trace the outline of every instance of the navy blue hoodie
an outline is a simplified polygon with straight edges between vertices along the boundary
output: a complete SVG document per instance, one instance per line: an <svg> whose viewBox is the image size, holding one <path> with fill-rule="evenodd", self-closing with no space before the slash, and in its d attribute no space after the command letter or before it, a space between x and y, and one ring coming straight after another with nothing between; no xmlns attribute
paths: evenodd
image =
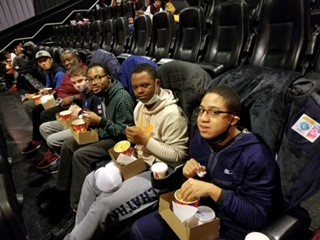
<svg viewBox="0 0 320 240"><path fill-rule="evenodd" d="M243 239L248 232L255 230L260 230L267 225L268 222L273 219L275 211L279 213L279 209L282 205L282 197L280 189L279 170L270 150L260 137L245 130L241 134L236 137L233 142L223 149L217 152L212 149L207 168L208 176L211 182L219 187L223 190L220 198L217 203L213 203L216 214L221 220L220 233L221 239Z"/></svg>

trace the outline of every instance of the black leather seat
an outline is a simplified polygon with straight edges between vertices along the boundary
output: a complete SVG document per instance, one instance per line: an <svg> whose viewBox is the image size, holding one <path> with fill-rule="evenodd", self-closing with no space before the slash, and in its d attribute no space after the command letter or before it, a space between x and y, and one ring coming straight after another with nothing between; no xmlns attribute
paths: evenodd
<svg viewBox="0 0 320 240"><path fill-rule="evenodd" d="M103 23L101 20L97 20L91 24L92 28L91 34L92 32L92 37L91 50L95 50L101 47L102 46L103 36Z"/></svg>
<svg viewBox="0 0 320 240"><path fill-rule="evenodd" d="M76 24L75 27L75 37L74 48L77 49L81 49L83 45L84 39L84 37L83 28L81 24Z"/></svg>
<svg viewBox="0 0 320 240"><path fill-rule="evenodd" d="M111 19L112 17L111 11L111 7L107 6L104 8L103 7L104 15L104 20Z"/></svg>
<svg viewBox="0 0 320 240"><path fill-rule="evenodd" d="M127 19L123 17L121 17L114 20L114 44L112 52L116 55L118 55L126 51L126 47L128 46L128 40L129 36L128 23Z"/></svg>
<svg viewBox="0 0 320 240"><path fill-rule="evenodd" d="M127 18L127 19L131 18L135 18L135 12L133 2L129 1L127 1L127 2L123 4L122 8L123 12L123 16Z"/></svg>
<svg viewBox="0 0 320 240"><path fill-rule="evenodd" d="M192 62L196 62L200 49L204 47L204 37L206 29L205 23L205 19L203 9L198 7L188 7L181 11L180 15L180 19L177 37L177 40L173 55L174 59L187 61Z"/></svg>
<svg viewBox="0 0 320 240"><path fill-rule="evenodd" d="M87 50L89 50L91 47L92 40L91 27L91 23L85 23L87 24L81 25L83 30L82 33L83 31L83 42L82 49Z"/></svg>
<svg viewBox="0 0 320 240"><path fill-rule="evenodd" d="M217 85L229 85L235 88L241 96L243 105L248 113L250 119L241 116L241 119L246 119L250 126L252 131L258 133L267 143L274 154L278 153L281 146L282 135L289 117L290 105L286 103L287 91L291 83L301 75L297 70L305 48L308 39L309 27L309 9L308 2L304 0L286 0L278 1L274 0L263 2L259 24L259 29L251 58L249 60L249 65L244 65L226 72L213 79L213 84ZM290 215L294 220L283 215L276 221L270 224L268 228L268 236L272 239L304 239L299 237L299 232L307 231L308 223L304 224L299 224L299 217ZM281 226L278 232L275 225ZM303 219L308 219L308 217L303 216ZM300 228L304 225L304 231ZM282 231L287 228L289 231ZM294 229L296 225L299 229Z"/></svg>
<svg viewBox="0 0 320 240"><path fill-rule="evenodd" d="M105 19L104 14L104 8L99 8L96 12L96 16L97 20L99 20L103 22L104 22Z"/></svg>
<svg viewBox="0 0 320 240"><path fill-rule="evenodd" d="M122 17L121 9L119 5L118 5L111 7L111 14L112 18L116 19Z"/></svg>
<svg viewBox="0 0 320 240"><path fill-rule="evenodd" d="M62 36L61 47L68 47L68 41L69 37L68 33L69 29L69 25L67 24L63 24L65 25L61 25Z"/></svg>
<svg viewBox="0 0 320 240"><path fill-rule="evenodd" d="M106 19L103 26L103 39L102 46L101 48L107 51L112 51L114 40L114 24L112 19Z"/></svg>
<svg viewBox="0 0 320 240"><path fill-rule="evenodd" d="M21 211L22 204L23 198L18 200L16 190L11 171L11 167L8 161L8 153L7 149L6 140L3 132L0 126L0 239L19 239L24 240L28 239L26 229Z"/></svg>
<svg viewBox="0 0 320 240"><path fill-rule="evenodd" d="M68 27L68 36L67 40L68 42L68 46L66 47L73 48L74 48L75 38L76 38L75 31L75 26L73 24L69 24Z"/></svg>
<svg viewBox="0 0 320 240"><path fill-rule="evenodd" d="M148 51L149 49L152 36L152 25L150 16L146 15L141 15L137 17L136 18L134 22L134 32L133 32L131 48L128 53L123 53L117 56L120 62L121 63L131 55L140 55L144 56L148 55Z"/></svg>
<svg viewBox="0 0 320 240"><path fill-rule="evenodd" d="M132 47L130 53L134 55L147 55L147 51L151 41L152 35L152 25L150 16L146 15L137 16L134 22L134 27L133 42Z"/></svg>
<svg viewBox="0 0 320 240"><path fill-rule="evenodd" d="M93 8L87 11L87 17L92 24L96 19L96 10L97 9Z"/></svg>
<svg viewBox="0 0 320 240"><path fill-rule="evenodd" d="M151 57L158 61L162 58L167 58L171 57L175 41L176 35L176 28L174 20L173 15L168 12L165 11L154 14L152 21L152 40L149 55Z"/></svg>
<svg viewBox="0 0 320 240"><path fill-rule="evenodd" d="M198 65L193 63L182 61L175 60L164 64L160 66L159 73L159 77L161 81L161 87L171 89L179 100L179 104L190 121L194 118L194 111L200 104L201 98L206 89L210 87L212 80L209 74ZM193 120L194 124L197 123Z"/></svg>
<svg viewBox="0 0 320 240"><path fill-rule="evenodd" d="M272 0L274 1L264 1L261 10L261 16L259 24L259 29L254 47L252 56L250 60L250 64L256 66L260 66L291 70L296 70L302 58L307 42L310 28L309 23L309 9L308 2L304 0L288 0L278 1Z"/></svg>
<svg viewBox="0 0 320 240"><path fill-rule="evenodd" d="M54 36L54 42L55 46L61 46L62 40L62 34L61 30L60 25L55 25L57 26L53 26Z"/></svg>
<svg viewBox="0 0 320 240"><path fill-rule="evenodd" d="M29 239L27 233L23 218L21 213L21 209L19 206L15 193L12 188L12 184L9 183L4 173L0 173L0 239L18 239L24 240Z"/></svg>
<svg viewBox="0 0 320 240"><path fill-rule="evenodd" d="M215 9L211 33L206 50L203 62L200 64L204 69L208 71L211 77L215 77L224 72L239 65L249 32L249 21L247 4L243 1L233 0L235 1L225 1L218 5Z"/></svg>

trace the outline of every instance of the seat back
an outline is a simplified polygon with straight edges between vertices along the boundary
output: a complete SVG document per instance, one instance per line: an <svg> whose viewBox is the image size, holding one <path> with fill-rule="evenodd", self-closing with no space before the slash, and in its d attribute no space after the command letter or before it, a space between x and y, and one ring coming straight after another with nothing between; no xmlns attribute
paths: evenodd
<svg viewBox="0 0 320 240"><path fill-rule="evenodd" d="M54 41L56 46L60 46L62 42L62 34L61 30L60 25L55 25L57 26L53 26L54 36Z"/></svg>
<svg viewBox="0 0 320 240"><path fill-rule="evenodd" d="M104 17L104 8L99 8L96 12L97 20L99 20L103 22L104 22L105 18Z"/></svg>
<svg viewBox="0 0 320 240"><path fill-rule="evenodd" d="M82 48L82 47L84 40L83 26L80 24L76 24L75 27L75 38L74 47L75 49L79 49Z"/></svg>
<svg viewBox="0 0 320 240"><path fill-rule="evenodd" d="M225 65L227 70L229 68L235 67L239 64L240 58L248 36L249 30L249 24L248 11L247 4L243 1L227 1L223 2L215 8L213 23L211 32L211 36L209 40L209 44L206 52L205 59L205 63L217 63Z"/></svg>
<svg viewBox="0 0 320 240"><path fill-rule="evenodd" d="M180 19L178 31L177 40L173 56L174 59L182 60L192 62L196 62L200 48L203 44L205 31L206 27L205 26L205 19L203 9L198 7L188 7L181 11L180 15Z"/></svg>
<svg viewBox="0 0 320 240"><path fill-rule="evenodd" d="M300 62L307 42L309 31L309 10L308 1L304 0L283 0L279 1L273 0L268 1L264 1L261 11L261 16L259 24L259 32L258 32L250 63L255 66L260 66L291 70L295 70Z"/></svg>
<svg viewBox="0 0 320 240"><path fill-rule="evenodd" d="M133 2L129 1L123 4L123 16L127 18L127 19L131 18L135 18L135 12Z"/></svg>
<svg viewBox="0 0 320 240"><path fill-rule="evenodd" d="M68 47L68 30L69 26L68 24L65 24L60 26L61 27L62 35L61 47Z"/></svg>
<svg viewBox="0 0 320 240"><path fill-rule="evenodd" d="M135 18L134 24L133 43L130 52L135 55L147 55L147 49L149 46L151 41L152 33L152 25L150 16L146 15L141 15Z"/></svg>
<svg viewBox="0 0 320 240"><path fill-rule="evenodd" d="M173 15L166 11L162 11L164 12L159 12L154 15L152 21L152 42L151 44L149 56L150 56L154 57L158 62L161 58L169 58L170 48L173 46L175 39L176 32L175 27L174 19Z"/></svg>
<svg viewBox="0 0 320 240"><path fill-rule="evenodd" d="M103 36L102 49L103 49L110 52L112 50L114 39L114 30L113 21L112 19L109 19L105 20L103 28Z"/></svg>
<svg viewBox="0 0 320 240"><path fill-rule="evenodd" d="M122 17L121 10L120 6L118 5L114 5L116 6L111 7L111 14L112 18L116 19Z"/></svg>
<svg viewBox="0 0 320 240"><path fill-rule="evenodd" d="M87 11L87 16L90 22L93 23L96 19L96 9L94 8L91 9Z"/></svg>
<svg viewBox="0 0 320 240"><path fill-rule="evenodd" d="M91 23L87 23L82 26L83 28L83 44L82 48L85 49L90 49L92 41L91 32Z"/></svg>
<svg viewBox="0 0 320 240"><path fill-rule="evenodd" d="M125 48L127 45L127 41L129 36L128 27L128 22L126 18L122 17L121 17L114 20L114 43L113 52L115 55L119 55L119 54L124 52Z"/></svg>
<svg viewBox="0 0 320 240"><path fill-rule="evenodd" d="M111 19L112 18L111 9L109 6L105 6L107 7L103 8L104 14L104 20Z"/></svg>
<svg viewBox="0 0 320 240"><path fill-rule="evenodd" d="M190 132L189 130L191 136L194 132L195 126L196 126L195 115L195 110L200 104L201 99L206 89L208 89L211 84L212 80L209 74L198 65L196 64L183 61L171 61L160 66L159 75L160 80L160 84L162 88L166 88L172 90L177 98L179 99L179 103L181 107L191 123Z"/></svg>
<svg viewBox="0 0 320 240"><path fill-rule="evenodd" d="M100 20L96 20L98 21L93 22L91 26L92 26L92 32L91 30L92 36L91 50L95 50L101 47L102 46L103 36L103 22Z"/></svg>
<svg viewBox="0 0 320 240"><path fill-rule="evenodd" d="M75 39L75 26L73 24L69 24L68 29L68 46L69 48L73 48L74 47Z"/></svg>

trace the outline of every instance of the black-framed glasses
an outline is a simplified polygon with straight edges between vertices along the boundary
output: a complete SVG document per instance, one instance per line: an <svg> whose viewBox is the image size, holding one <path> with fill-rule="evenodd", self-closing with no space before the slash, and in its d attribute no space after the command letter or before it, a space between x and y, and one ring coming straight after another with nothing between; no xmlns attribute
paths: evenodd
<svg viewBox="0 0 320 240"><path fill-rule="evenodd" d="M91 84L93 81L97 82L101 82L101 80L105 77L109 75L107 74L103 75L100 76L98 75L93 78L87 78L86 80L90 82Z"/></svg>
<svg viewBox="0 0 320 240"><path fill-rule="evenodd" d="M206 114L210 117L215 118L219 116L221 114L226 114L235 115L234 113L226 111L216 110L211 108L207 109L203 108L204 107L199 107L197 113L198 111L198 115L201 116L206 112Z"/></svg>

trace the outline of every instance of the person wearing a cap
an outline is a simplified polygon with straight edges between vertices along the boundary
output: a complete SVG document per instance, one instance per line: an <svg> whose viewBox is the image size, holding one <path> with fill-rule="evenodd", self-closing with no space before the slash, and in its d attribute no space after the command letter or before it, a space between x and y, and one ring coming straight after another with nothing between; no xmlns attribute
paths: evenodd
<svg viewBox="0 0 320 240"><path fill-rule="evenodd" d="M33 134L32 139L22 151L21 149L21 154L24 155L30 154L38 150L41 146L42 142L42 138L39 129L41 123L55 120L55 114L67 109L74 101L80 105L82 104L81 94L76 90L70 80L69 71L71 67L80 65L83 68L87 68L80 60L76 52L72 50L66 50L61 53L61 61L64 69L57 64L53 62L52 58L47 56L51 56L48 52L42 50L37 53L36 56L37 61L40 67L45 70L47 69L47 79L53 79L56 83L55 91L56 97L62 99L59 105L53 107L46 110L40 105L35 105L33 100L29 100L23 103L24 107L32 121L33 125ZM59 74L64 76L61 82L60 77L55 80L55 78L50 78L50 76L54 76ZM45 160L48 164L48 167L52 166L53 158L50 158ZM56 165L54 169L49 173L56 173L58 165ZM55 156L52 154L45 154L43 161L47 156ZM51 68L48 66L51 65ZM66 73L64 72L66 69Z"/></svg>
<svg viewBox="0 0 320 240"><path fill-rule="evenodd" d="M64 77L65 71L59 64L53 62L53 60L49 52L48 52L44 50L41 50L36 53L35 58L39 67L44 71L46 72L45 79L45 87L47 88L58 89L60 86L62 82ZM23 102L23 106L31 120L32 120L32 111L35 106L34 100L30 99L30 100ZM40 95L45 95L49 93L45 90L41 89L39 92Z"/></svg>
<svg viewBox="0 0 320 240"><path fill-rule="evenodd" d="M183 163L186 157L188 137L188 130L187 119L181 108L177 104L178 101L170 90L161 88L157 70L151 65L145 63L137 66L134 70L131 76L132 86L136 97L139 101L135 107L134 114L135 126L130 126L126 128L126 135L128 140L135 145L135 153L136 157L142 158L149 167L156 162L164 162L173 168ZM78 206L75 225L73 229L64 239L67 240L73 240L92 239L93 236L97 237L102 228L106 228L114 222L121 221L136 214L157 203L158 200L159 190L154 189L151 184L151 170L149 169L122 182L123 183L117 187L116 174L113 170L112 173L116 179L111 181L108 176L104 178L100 176L99 172L91 172L86 178L82 188L80 200ZM105 183L110 182L110 187Z"/></svg>

